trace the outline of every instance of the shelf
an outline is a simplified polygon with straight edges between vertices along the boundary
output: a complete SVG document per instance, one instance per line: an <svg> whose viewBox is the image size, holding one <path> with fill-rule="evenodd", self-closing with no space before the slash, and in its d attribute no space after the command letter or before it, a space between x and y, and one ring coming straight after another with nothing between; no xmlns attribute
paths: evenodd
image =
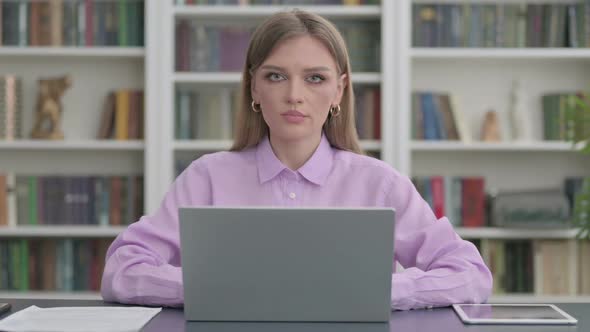
<svg viewBox="0 0 590 332"><path fill-rule="evenodd" d="M454 230L464 239L572 239L576 238L578 231L577 229L524 229L500 228L490 227L470 228L459 227Z"/></svg>
<svg viewBox="0 0 590 332"><path fill-rule="evenodd" d="M590 49L562 48L504 48L445 48L433 47L431 48L421 47L410 49L410 54L413 59L478 59L482 60L487 59L520 59L525 60L540 59L557 60L586 59L590 60Z"/></svg>
<svg viewBox="0 0 590 332"><path fill-rule="evenodd" d="M228 150L232 144L232 140L176 140L174 143L174 150L179 151L215 151ZM368 151L379 151L381 148L381 142L374 140L361 140L361 148Z"/></svg>
<svg viewBox="0 0 590 332"><path fill-rule="evenodd" d="M103 300L99 292L89 291L74 291L70 292L50 291L0 291L0 298L9 299L49 299L53 300L56 299L79 300Z"/></svg>
<svg viewBox="0 0 590 332"><path fill-rule="evenodd" d="M228 150L232 144L232 140L176 140L174 143L174 150L179 151L217 151Z"/></svg>
<svg viewBox="0 0 590 332"><path fill-rule="evenodd" d="M62 57L93 57L116 58L143 58L145 55L145 49L142 47L0 47L0 56L22 56L45 57L49 56Z"/></svg>
<svg viewBox="0 0 590 332"><path fill-rule="evenodd" d="M126 229L126 226L107 226L85 225L43 225L39 226L29 225L19 225L16 227L12 227L8 226L0 227L0 237L79 237L102 238L113 238Z"/></svg>
<svg viewBox="0 0 590 332"><path fill-rule="evenodd" d="M179 18L191 18L214 19L216 20L242 18L257 19L269 16L275 13L295 8L315 13L328 18L340 18L353 19L364 18L377 19L381 17L381 10L380 6L371 5L353 6L279 6L275 5L263 6L227 6L215 5L211 6L205 5L195 5L193 6L176 6L173 10L174 15Z"/></svg>
<svg viewBox="0 0 590 332"><path fill-rule="evenodd" d="M91 150L95 151L99 150L126 151L140 151L144 149L144 142L141 140L128 140L124 141L110 140L64 140L60 141L44 140L36 140L25 139L21 140L0 140L0 151L7 150L60 150L64 151L85 150Z"/></svg>
<svg viewBox="0 0 590 332"><path fill-rule="evenodd" d="M586 303L590 302L590 295L579 295L575 296L567 295L545 295L523 294L516 294L512 295L494 295L487 301L490 303ZM87 291L60 292L58 291L29 291L25 292L19 291L0 291L0 298L9 299L64 299L87 300L101 300L102 298L99 292Z"/></svg>
<svg viewBox="0 0 590 332"><path fill-rule="evenodd" d="M173 77L173 79L176 83L185 84L238 84L241 80L241 73L233 72L176 72ZM352 74L352 79L355 84L379 84L381 81L381 73L371 73L359 72Z"/></svg>
<svg viewBox="0 0 590 332"><path fill-rule="evenodd" d="M446 151L458 151L472 152L479 151L511 152L574 152L582 148L583 144L579 144L574 148L571 142L545 142L541 141L535 142L507 142L491 143L479 142L465 143L458 141L413 141L411 144L411 151Z"/></svg>
<svg viewBox="0 0 590 332"><path fill-rule="evenodd" d="M558 303L586 303L590 302L590 295L546 295L524 294L505 294L501 295L492 295L488 302L491 303Z"/></svg>

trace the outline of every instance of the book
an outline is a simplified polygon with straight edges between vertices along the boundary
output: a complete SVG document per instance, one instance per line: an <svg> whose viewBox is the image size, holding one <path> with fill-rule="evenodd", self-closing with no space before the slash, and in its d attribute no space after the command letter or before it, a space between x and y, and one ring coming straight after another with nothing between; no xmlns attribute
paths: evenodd
<svg viewBox="0 0 590 332"><path fill-rule="evenodd" d="M0 140L13 140L22 138L22 85L21 78L11 75L10 75L0 77Z"/></svg>

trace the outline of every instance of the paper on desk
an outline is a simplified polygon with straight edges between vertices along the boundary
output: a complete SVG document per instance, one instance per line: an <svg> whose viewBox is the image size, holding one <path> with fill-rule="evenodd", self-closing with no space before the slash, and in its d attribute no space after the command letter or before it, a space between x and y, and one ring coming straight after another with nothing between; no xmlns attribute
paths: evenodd
<svg viewBox="0 0 590 332"><path fill-rule="evenodd" d="M131 307L68 307L40 308L36 306L29 306L29 307L15 313L0 321L0 331L15 332L53 332L60 331L67 332L90 331L127 332L138 331L157 314L161 311L161 308Z"/></svg>

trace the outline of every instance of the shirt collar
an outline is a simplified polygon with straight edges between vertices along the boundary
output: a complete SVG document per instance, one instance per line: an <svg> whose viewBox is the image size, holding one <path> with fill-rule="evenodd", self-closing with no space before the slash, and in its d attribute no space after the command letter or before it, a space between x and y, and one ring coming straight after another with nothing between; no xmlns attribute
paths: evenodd
<svg viewBox="0 0 590 332"><path fill-rule="evenodd" d="M309 160L300 168L297 171L309 181L320 186L324 184L332 168L333 162L333 150L326 136L322 133L320 144ZM261 140L257 147L256 154L258 172L260 183L266 182L272 179L282 172L287 167L277 158L272 149L268 136Z"/></svg>

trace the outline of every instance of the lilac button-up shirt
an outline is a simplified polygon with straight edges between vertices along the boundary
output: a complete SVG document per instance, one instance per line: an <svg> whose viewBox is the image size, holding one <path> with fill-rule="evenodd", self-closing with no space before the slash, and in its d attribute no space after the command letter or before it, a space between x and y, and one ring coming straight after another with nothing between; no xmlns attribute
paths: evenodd
<svg viewBox="0 0 590 332"><path fill-rule="evenodd" d="M159 208L154 214L143 217L118 236L108 250L101 291L104 300L149 305L181 306L184 301L180 258L178 208L182 206L232 206L339 207L392 207L396 209L395 258L404 268L402 272L392 274L391 306L394 310L448 305L454 303L483 303L491 293L492 276L474 245L460 238L446 218L437 219L408 178L380 160L332 148L326 137L322 136L321 142L311 158L298 171L291 171L276 158L267 137L256 147L240 152L220 152L206 155L194 161L174 182Z"/></svg>

